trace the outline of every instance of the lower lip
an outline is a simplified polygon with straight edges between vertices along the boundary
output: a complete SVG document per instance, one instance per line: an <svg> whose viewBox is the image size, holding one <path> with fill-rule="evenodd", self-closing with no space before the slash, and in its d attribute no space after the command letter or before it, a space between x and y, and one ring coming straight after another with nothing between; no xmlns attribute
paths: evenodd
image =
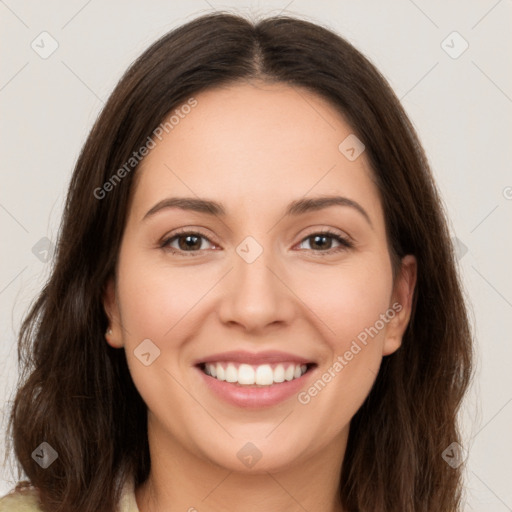
<svg viewBox="0 0 512 512"><path fill-rule="evenodd" d="M252 386L242 386L224 381L219 380L204 373L201 369L196 367L196 369L201 375L210 390L224 400L238 407L247 408L256 408L269 407L280 403L296 394L304 387L306 381L315 368L310 368L305 374L298 378L280 383L276 383L269 386L260 387Z"/></svg>

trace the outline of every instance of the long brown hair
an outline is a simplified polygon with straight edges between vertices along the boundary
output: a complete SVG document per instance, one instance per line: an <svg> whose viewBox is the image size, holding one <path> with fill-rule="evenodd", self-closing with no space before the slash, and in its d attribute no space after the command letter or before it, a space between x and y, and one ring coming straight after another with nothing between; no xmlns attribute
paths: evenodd
<svg viewBox="0 0 512 512"><path fill-rule="evenodd" d="M68 192L54 264L50 278L21 325L18 352L21 373L9 423L15 457L27 477L39 491L44 510L55 512L104 512L114 510L126 477L133 473L136 487L147 479L150 467L145 406L131 379L123 351L110 348L103 336L108 322L102 306L102 295L107 278L113 275L125 223L136 166L104 194L98 192L141 146L172 110L200 91L216 86L254 78L305 88L328 100L343 115L365 147L383 205L391 255L395 261L408 253L417 256L418 276L411 319L398 352L384 358L372 391L352 420L339 490L343 505L351 512L454 512L460 509L462 485L461 467L453 468L442 459L442 453L452 442L459 442L457 414L472 374L472 338L442 204L417 135L390 86L374 66L346 40L317 24L281 15L254 22L228 13L204 15L164 35L133 63L118 84L93 127L77 161ZM44 470L30 455L44 441L58 452L58 459Z"/></svg>

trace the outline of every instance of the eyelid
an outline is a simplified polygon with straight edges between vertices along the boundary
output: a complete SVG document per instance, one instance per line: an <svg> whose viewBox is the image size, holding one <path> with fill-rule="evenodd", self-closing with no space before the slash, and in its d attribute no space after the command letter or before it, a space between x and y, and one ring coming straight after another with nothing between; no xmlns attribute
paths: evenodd
<svg viewBox="0 0 512 512"><path fill-rule="evenodd" d="M207 234L200 228L196 228L192 226L190 227L180 228L173 232L169 234L164 235L158 244L160 247L165 249L168 244L176 238L180 236L187 235L197 235L205 239L211 244L215 246L221 245L213 240L211 235ZM183 251L172 248L167 248L171 251L182 253L199 253L204 250L196 251Z"/></svg>
<svg viewBox="0 0 512 512"><path fill-rule="evenodd" d="M325 225L319 225L312 228L307 228L307 233L301 237L301 241L305 240L304 239L316 234L326 234L339 237L344 239L349 242L355 244L355 241L347 232L337 228L333 228Z"/></svg>
<svg viewBox="0 0 512 512"><path fill-rule="evenodd" d="M355 240L345 232L328 227L317 228L317 227L307 234L302 236L300 241L297 245L301 244L315 235L326 236L335 240L340 244L338 247L331 248L323 251L319 250L308 250L313 256L329 256L344 251L352 249L356 246Z"/></svg>

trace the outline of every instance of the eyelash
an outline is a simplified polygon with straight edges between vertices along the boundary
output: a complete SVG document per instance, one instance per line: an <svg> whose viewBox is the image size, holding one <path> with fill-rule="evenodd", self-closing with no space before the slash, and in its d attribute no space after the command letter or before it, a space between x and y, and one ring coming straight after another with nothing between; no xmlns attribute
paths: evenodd
<svg viewBox="0 0 512 512"><path fill-rule="evenodd" d="M318 256L322 257L331 255L338 252L353 248L354 244L347 238L342 236L337 233L327 229L322 231L312 233L301 240L300 244L309 239L315 236L326 236L332 238L341 244L339 247L332 248L324 251L311 249ZM168 244L181 237L187 235L194 235L205 239L214 245L215 245L206 235L198 231L191 231L183 230L176 233L171 237L166 238L161 242L160 247L161 248L172 253L187 257L189 256L193 257L198 256L201 250L193 251L185 251L178 249L168 247Z"/></svg>

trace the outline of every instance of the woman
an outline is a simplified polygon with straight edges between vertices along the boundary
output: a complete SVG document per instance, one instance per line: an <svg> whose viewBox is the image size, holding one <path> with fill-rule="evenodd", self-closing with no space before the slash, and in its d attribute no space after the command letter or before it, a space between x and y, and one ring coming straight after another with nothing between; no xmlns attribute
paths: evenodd
<svg viewBox="0 0 512 512"><path fill-rule="evenodd" d="M87 511L261 510L356 511L459 511L461 496L461 465L445 463L444 451L460 441L456 414L471 378L471 336L445 219L427 161L414 130L389 85L370 62L342 38L315 24L287 17L269 18L254 24L238 16L220 13L203 16L174 30L152 45L129 69L112 94L82 150L70 184L53 274L21 327L20 348L26 371L13 405L10 424L14 453L32 486L23 482L3 502L6 511L23 502L32 510Z"/></svg>

